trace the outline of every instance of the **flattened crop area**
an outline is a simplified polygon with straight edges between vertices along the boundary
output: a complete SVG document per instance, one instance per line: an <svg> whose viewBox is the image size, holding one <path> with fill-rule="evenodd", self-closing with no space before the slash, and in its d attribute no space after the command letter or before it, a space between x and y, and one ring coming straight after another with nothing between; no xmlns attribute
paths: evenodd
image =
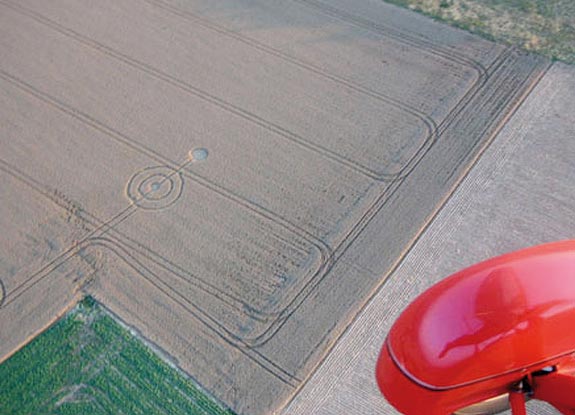
<svg viewBox="0 0 575 415"><path fill-rule="evenodd" d="M549 61L474 36L377 0L205 0L0 0L0 292L0 361L5 360L88 293L173 358L177 365L238 414L260 415L279 410L307 378L370 295L380 287L491 139L547 70Z"/></svg>
<svg viewBox="0 0 575 415"><path fill-rule="evenodd" d="M95 415L106 414L232 415L232 413L219 406L194 384L165 363L153 352L118 324L88 297L66 316L23 348L0 366L0 413L13 415L50 413L56 415L89 414Z"/></svg>

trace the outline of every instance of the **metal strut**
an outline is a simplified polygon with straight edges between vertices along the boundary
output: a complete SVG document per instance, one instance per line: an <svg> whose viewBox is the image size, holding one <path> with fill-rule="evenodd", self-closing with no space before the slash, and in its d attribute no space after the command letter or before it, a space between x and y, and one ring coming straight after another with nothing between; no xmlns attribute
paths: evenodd
<svg viewBox="0 0 575 415"><path fill-rule="evenodd" d="M515 390L509 393L509 399L511 410L513 415L527 415L525 401L525 393L521 390Z"/></svg>

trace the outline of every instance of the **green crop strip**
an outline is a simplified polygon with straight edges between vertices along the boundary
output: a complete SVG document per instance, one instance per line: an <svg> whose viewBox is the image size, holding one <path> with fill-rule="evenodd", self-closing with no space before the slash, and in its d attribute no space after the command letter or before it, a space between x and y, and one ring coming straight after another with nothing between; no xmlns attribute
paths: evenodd
<svg viewBox="0 0 575 415"><path fill-rule="evenodd" d="M192 381L167 364L150 349L121 326L92 299L88 297L58 322L0 365L0 414L52 414L56 415L89 414L140 414L233 415L232 411L222 408Z"/></svg>

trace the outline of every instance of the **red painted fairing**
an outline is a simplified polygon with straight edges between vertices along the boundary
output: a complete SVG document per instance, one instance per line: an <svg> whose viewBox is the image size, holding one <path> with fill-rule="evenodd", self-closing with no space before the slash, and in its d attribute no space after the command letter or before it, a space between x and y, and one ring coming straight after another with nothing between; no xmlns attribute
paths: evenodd
<svg viewBox="0 0 575 415"><path fill-rule="evenodd" d="M531 248L489 260L455 274L428 290L409 306L394 325L388 338L388 346L393 359L406 375L416 382L433 389L451 388L522 369L550 359L575 351L575 240Z"/></svg>
<svg viewBox="0 0 575 415"><path fill-rule="evenodd" d="M377 378L380 388L388 400L404 414L449 414L461 408L511 391L512 386L526 376L547 366L557 366L558 372L548 376L550 380L562 374L562 367L571 367L571 355L575 350L575 241L566 241L523 250L492 259L464 270L444 280L421 295L406 309L392 328L380 355L377 367Z"/></svg>

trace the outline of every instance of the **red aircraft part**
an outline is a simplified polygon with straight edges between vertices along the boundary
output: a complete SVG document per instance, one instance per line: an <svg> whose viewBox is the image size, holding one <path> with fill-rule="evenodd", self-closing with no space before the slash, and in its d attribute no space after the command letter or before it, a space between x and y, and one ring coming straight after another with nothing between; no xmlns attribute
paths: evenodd
<svg viewBox="0 0 575 415"><path fill-rule="evenodd" d="M452 275L429 289L412 302L394 324L382 349L377 365L376 375L379 387L389 402L406 415L434 414L445 415L485 400L510 393L514 414L521 414L525 395L548 401L565 414L575 414L575 328L575 240L543 245L500 256L478 264Z"/></svg>

